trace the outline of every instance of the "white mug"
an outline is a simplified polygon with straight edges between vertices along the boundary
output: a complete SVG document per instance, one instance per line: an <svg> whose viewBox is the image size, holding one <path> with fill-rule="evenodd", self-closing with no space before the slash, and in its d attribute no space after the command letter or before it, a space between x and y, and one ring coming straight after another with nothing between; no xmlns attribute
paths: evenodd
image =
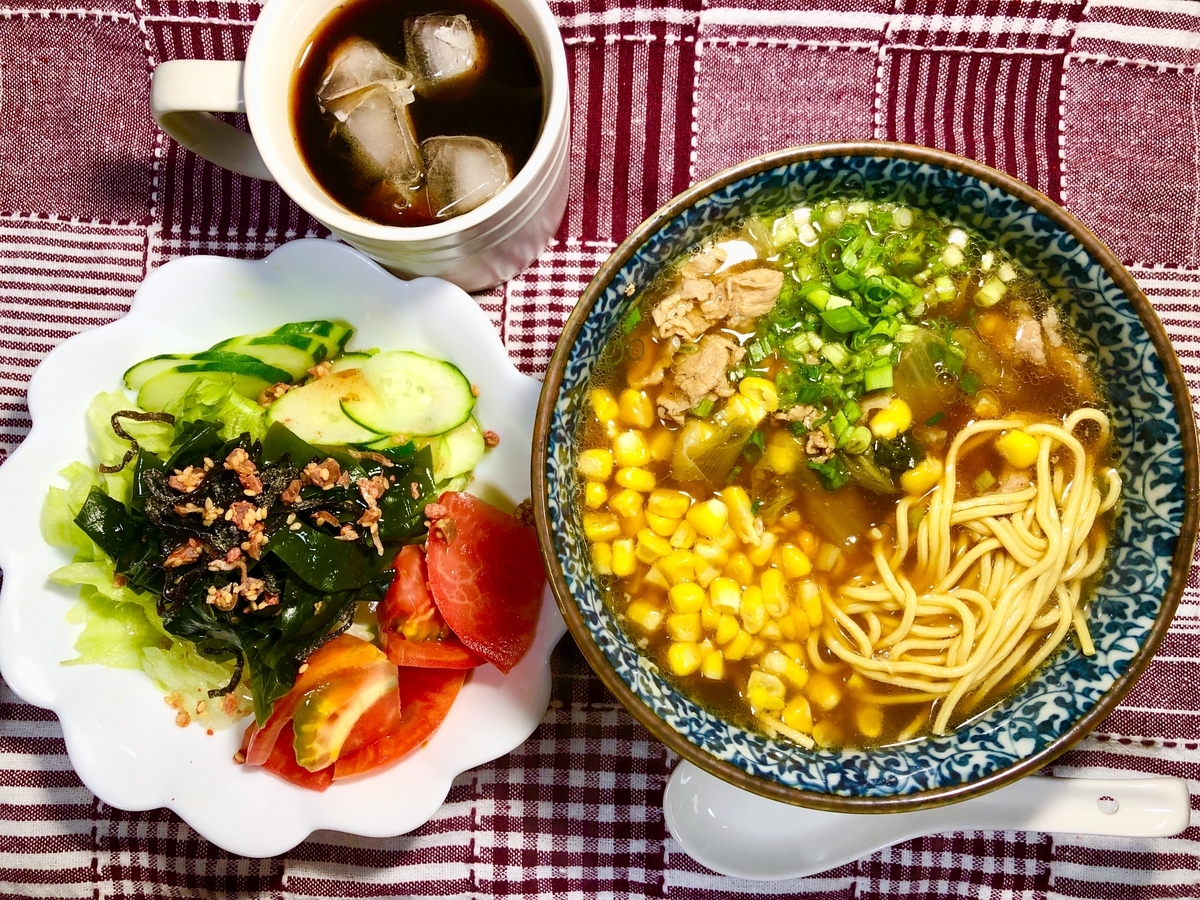
<svg viewBox="0 0 1200 900"><path fill-rule="evenodd" d="M347 0L272 0L264 6L250 38L245 61L178 60L161 63L154 72L151 102L153 115L162 128L182 145L216 164L241 174L277 182L285 193L334 234L402 277L440 276L469 291L483 290L513 277L529 265L551 239L563 216L568 192L569 120L567 64L561 34L545 0L494 0L529 41L543 81L543 120L540 134L528 161L502 191L475 209L451 219L426 226L403 227L383 225L351 212L329 196L313 177L299 151L292 122L291 82L301 56L319 26ZM242 131L214 117L211 112L246 112L251 132Z"/></svg>

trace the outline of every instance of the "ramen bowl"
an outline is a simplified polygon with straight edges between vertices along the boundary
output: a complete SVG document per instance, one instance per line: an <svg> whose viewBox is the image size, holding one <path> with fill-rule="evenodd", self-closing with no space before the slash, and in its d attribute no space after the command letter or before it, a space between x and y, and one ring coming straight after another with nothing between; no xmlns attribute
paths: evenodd
<svg viewBox="0 0 1200 900"><path fill-rule="evenodd" d="M533 483L538 532L557 602L572 634L594 670L639 722L678 755L738 787L784 802L840 812L883 812L934 806L984 793L1041 768L1100 723L1132 686L1159 646L1184 588L1197 532L1197 440L1185 379L1161 323L1127 271L1089 230L1041 193L977 162L934 150L884 142L801 147L753 159L695 185L658 211L617 248L584 292L558 342L542 391L535 429ZM1107 388L1123 498L1115 518L1108 566L1094 593L1088 616L1097 651L1089 658L1068 640L1037 673L996 704L950 733L869 749L807 749L735 726L684 696L625 632L592 568L582 524L574 461L589 379L604 347L644 287L667 264L747 216L829 198L885 200L925 210L973 231L1032 271L1071 320Z"/></svg>

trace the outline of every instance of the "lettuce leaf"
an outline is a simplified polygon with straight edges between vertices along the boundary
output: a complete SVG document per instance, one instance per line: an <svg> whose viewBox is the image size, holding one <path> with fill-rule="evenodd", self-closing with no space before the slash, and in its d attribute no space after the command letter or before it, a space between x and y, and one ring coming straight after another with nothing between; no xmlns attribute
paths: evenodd
<svg viewBox="0 0 1200 900"><path fill-rule="evenodd" d="M222 422L224 427L219 433L226 440L233 440L247 431L253 440L261 440L266 434L266 410L256 402L236 392L232 386L232 378L223 379L219 376L206 376L196 379L188 390L166 406L164 411L176 416L176 434L185 424L196 421Z"/></svg>
<svg viewBox="0 0 1200 900"><path fill-rule="evenodd" d="M156 611L156 597L130 589L115 573L114 564L74 522L90 491L96 486L109 496L127 504L132 484L133 464L114 475L105 475L79 461L60 472L68 486L50 486L40 517L40 531L50 545L73 551L73 561L49 574L55 584L80 587L80 598L67 614L68 622L83 626L74 646L78 656L62 665L100 665L144 671L163 691L179 697L191 716L211 728L225 728L250 711L249 688L245 683L236 690L234 701L208 700L206 691L226 685L233 675L233 661L219 662L197 655L190 642L169 635ZM90 426L89 443L93 453L105 464L119 463L130 445L111 430L111 414L121 410L140 410L122 391L97 394L85 414ZM169 451L177 429L165 424L124 419L120 424L147 451L162 455ZM189 409L201 409L204 403L227 410L231 404L209 389ZM247 422L264 412L243 411L239 414ZM200 699L205 701L202 714L194 713Z"/></svg>

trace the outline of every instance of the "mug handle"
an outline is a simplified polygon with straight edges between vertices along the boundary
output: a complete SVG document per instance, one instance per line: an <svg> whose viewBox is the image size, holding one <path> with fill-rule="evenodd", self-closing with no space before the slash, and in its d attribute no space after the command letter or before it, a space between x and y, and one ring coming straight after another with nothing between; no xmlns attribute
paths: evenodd
<svg viewBox="0 0 1200 900"><path fill-rule="evenodd" d="M244 61L173 60L158 64L152 76L151 109L155 120L162 129L184 147L215 164L239 174L269 181L274 180L263 160L250 133L234 127L212 115L213 112L244 112L243 78Z"/></svg>

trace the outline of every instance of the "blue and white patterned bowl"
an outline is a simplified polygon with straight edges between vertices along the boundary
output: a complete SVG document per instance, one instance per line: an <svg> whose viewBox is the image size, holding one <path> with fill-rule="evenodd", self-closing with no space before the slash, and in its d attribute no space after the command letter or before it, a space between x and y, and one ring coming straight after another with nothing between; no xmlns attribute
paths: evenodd
<svg viewBox="0 0 1200 900"><path fill-rule="evenodd" d="M1132 686L1164 636L1185 584L1197 532L1197 442L1186 382L1160 322L1126 270L1088 229L1044 196L1010 177L972 161L931 149L880 143L804 147L759 158L714 176L676 198L636 230L614 253L587 288L561 336L544 383L535 430L533 476L539 535L560 609L590 664L638 720L679 755L737 786L786 802L846 812L910 809L958 800L987 791L1038 769L1094 728ZM574 443L588 380L604 346L632 302L632 289L646 285L662 267L722 228L757 213L828 197L872 198L923 208L985 236L1029 267L1061 301L1096 357L1111 398L1124 493L1110 566L1094 597L1090 621L1098 653L1086 659L1071 642L1038 677L985 715L952 734L882 749L809 751L731 726L676 691L651 660L640 654L606 606L593 574L576 501Z"/></svg>

